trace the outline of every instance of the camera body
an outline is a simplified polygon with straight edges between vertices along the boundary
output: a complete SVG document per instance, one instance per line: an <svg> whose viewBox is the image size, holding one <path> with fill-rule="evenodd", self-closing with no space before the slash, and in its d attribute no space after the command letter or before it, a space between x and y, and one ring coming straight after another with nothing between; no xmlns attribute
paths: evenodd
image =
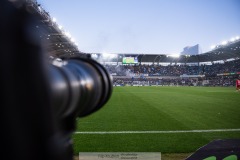
<svg viewBox="0 0 240 160"><path fill-rule="evenodd" d="M111 96L112 90L112 79L104 67L86 54L82 54L72 57L61 57L62 61L58 63L53 63L48 61L49 56L42 42L37 26L39 26L38 18L27 11L23 0L16 1L15 5L11 2L7 0L2 0L0 3L0 52L1 59L0 66L0 90L1 94L0 103L1 109L0 122L2 134L2 139L1 143L3 147L0 152L2 157L6 157L10 160L20 159L29 160L69 160L73 158L72 145L71 137L76 128L75 125L77 117L83 117L95 112L104 106Z"/></svg>

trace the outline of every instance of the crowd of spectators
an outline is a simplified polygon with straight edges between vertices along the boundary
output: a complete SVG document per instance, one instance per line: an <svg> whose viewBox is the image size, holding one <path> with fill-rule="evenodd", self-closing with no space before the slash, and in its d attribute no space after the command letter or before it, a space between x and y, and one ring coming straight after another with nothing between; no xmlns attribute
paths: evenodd
<svg viewBox="0 0 240 160"><path fill-rule="evenodd" d="M240 78L239 71L240 73L240 60L226 62L222 64L202 65L198 66L178 65L160 66L162 65L116 65L105 65L110 74L113 74L114 85L166 85L197 86L201 85L216 86L234 86L236 79ZM205 75L200 77L189 77L181 78L181 75ZM227 75L223 75L225 73L231 73ZM220 77L219 74L222 74Z"/></svg>
<svg viewBox="0 0 240 160"><path fill-rule="evenodd" d="M175 85L182 86L192 86L201 85L197 83L201 81L195 78L163 78L165 79L157 78L123 78L114 78L114 80L113 82L115 86L118 85L122 86L131 85L151 85L168 86L172 85L171 86Z"/></svg>
<svg viewBox="0 0 240 160"><path fill-rule="evenodd" d="M240 60L237 60L233 61L225 62L224 64L220 64L206 65L204 68L204 73L209 76L213 76L217 74L225 73L240 72Z"/></svg>
<svg viewBox="0 0 240 160"><path fill-rule="evenodd" d="M155 76L153 75L162 76L177 76L185 74L192 75L197 75L202 74L202 68L197 66L179 65L159 66L161 65L137 65L133 66L126 66L125 68L132 72L136 74L147 74L150 76Z"/></svg>
<svg viewBox="0 0 240 160"><path fill-rule="evenodd" d="M134 86L132 85L142 86L146 85L150 86L154 85L161 86L235 86L235 80L240 78L240 76L238 75L232 75L228 76L219 76L213 77L193 78L162 78L164 79L158 78L147 78L149 77L143 78L123 78L125 77L119 78L113 78L113 82L114 86Z"/></svg>
<svg viewBox="0 0 240 160"><path fill-rule="evenodd" d="M170 65L166 66L156 65L136 65L138 64L132 65L105 65L105 66L108 70L110 73L114 73L118 76L128 76L132 74L137 75L143 74L147 74L149 76L171 76L190 75L202 75L213 76L217 74L224 73L239 72L240 70L240 60L236 60L234 61L230 61L223 64L202 65L198 66L180 65Z"/></svg>

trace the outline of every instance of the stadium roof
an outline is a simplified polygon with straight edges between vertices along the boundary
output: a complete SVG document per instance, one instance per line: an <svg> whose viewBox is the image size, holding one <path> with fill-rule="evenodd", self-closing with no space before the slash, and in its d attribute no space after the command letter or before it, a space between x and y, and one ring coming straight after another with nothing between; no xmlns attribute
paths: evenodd
<svg viewBox="0 0 240 160"><path fill-rule="evenodd" d="M46 12L36 1L30 0L27 3L28 10L38 17L40 26L36 26L39 30L41 34L40 38L44 38L47 42L46 45L46 49L49 55L50 56L58 58L75 56L79 54L86 54L79 50L77 45L71 37L70 34L64 31L61 26L60 26L55 22L54 18L50 16L48 12ZM215 49L208 52L196 55L180 55L179 57L175 57L163 54L155 55L157 54L121 54L123 53L116 54L118 58L110 59L114 62L122 62L121 57L132 56L137 57L140 63L189 63L210 62L231 59L240 59L240 40L238 37L236 40L227 42L221 45L216 46ZM102 57L103 54L99 53L88 53L92 55L97 55L97 57Z"/></svg>
<svg viewBox="0 0 240 160"><path fill-rule="evenodd" d="M70 33L64 31L61 26L58 25L53 17L50 16L49 13L44 10L37 2L32 0L28 0L27 2L26 0L26 6L29 11L36 16L39 21L39 25L35 27L38 28L40 33L40 38L42 38L45 42L46 40L46 49L49 55L57 58L64 56L71 57L69 56L74 56L77 54L81 53L78 48L77 44L74 41L70 34Z"/></svg>
<svg viewBox="0 0 240 160"><path fill-rule="evenodd" d="M219 61L223 60L224 61L230 59L240 59L240 41L239 39L237 40L229 43L225 45L220 45L213 50L212 50L208 52L196 55L182 55L176 56L161 54L158 55L154 54L117 54L117 57L113 59L110 59L114 62L121 62L122 57L137 57L139 63L187 63L191 63L210 62ZM97 57L101 57L102 54L94 54L95 56L97 55Z"/></svg>

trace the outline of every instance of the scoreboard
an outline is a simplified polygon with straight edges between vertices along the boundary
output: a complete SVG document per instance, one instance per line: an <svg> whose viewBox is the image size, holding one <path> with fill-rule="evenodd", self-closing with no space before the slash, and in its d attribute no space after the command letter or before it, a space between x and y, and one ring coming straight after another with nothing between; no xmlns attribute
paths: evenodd
<svg viewBox="0 0 240 160"><path fill-rule="evenodd" d="M137 64L138 62L138 61L137 57L123 57L122 62L124 64Z"/></svg>

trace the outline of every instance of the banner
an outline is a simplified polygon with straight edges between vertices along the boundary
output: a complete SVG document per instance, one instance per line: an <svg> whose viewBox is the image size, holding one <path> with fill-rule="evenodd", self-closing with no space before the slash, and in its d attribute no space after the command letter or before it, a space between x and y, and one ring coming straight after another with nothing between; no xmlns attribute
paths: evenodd
<svg viewBox="0 0 240 160"><path fill-rule="evenodd" d="M236 75L240 74L240 72L233 72L231 73L221 73L216 75L219 76L225 76L232 75Z"/></svg>
<svg viewBox="0 0 240 160"><path fill-rule="evenodd" d="M184 74L179 76L182 78L192 78L205 77L205 75L188 75Z"/></svg>

